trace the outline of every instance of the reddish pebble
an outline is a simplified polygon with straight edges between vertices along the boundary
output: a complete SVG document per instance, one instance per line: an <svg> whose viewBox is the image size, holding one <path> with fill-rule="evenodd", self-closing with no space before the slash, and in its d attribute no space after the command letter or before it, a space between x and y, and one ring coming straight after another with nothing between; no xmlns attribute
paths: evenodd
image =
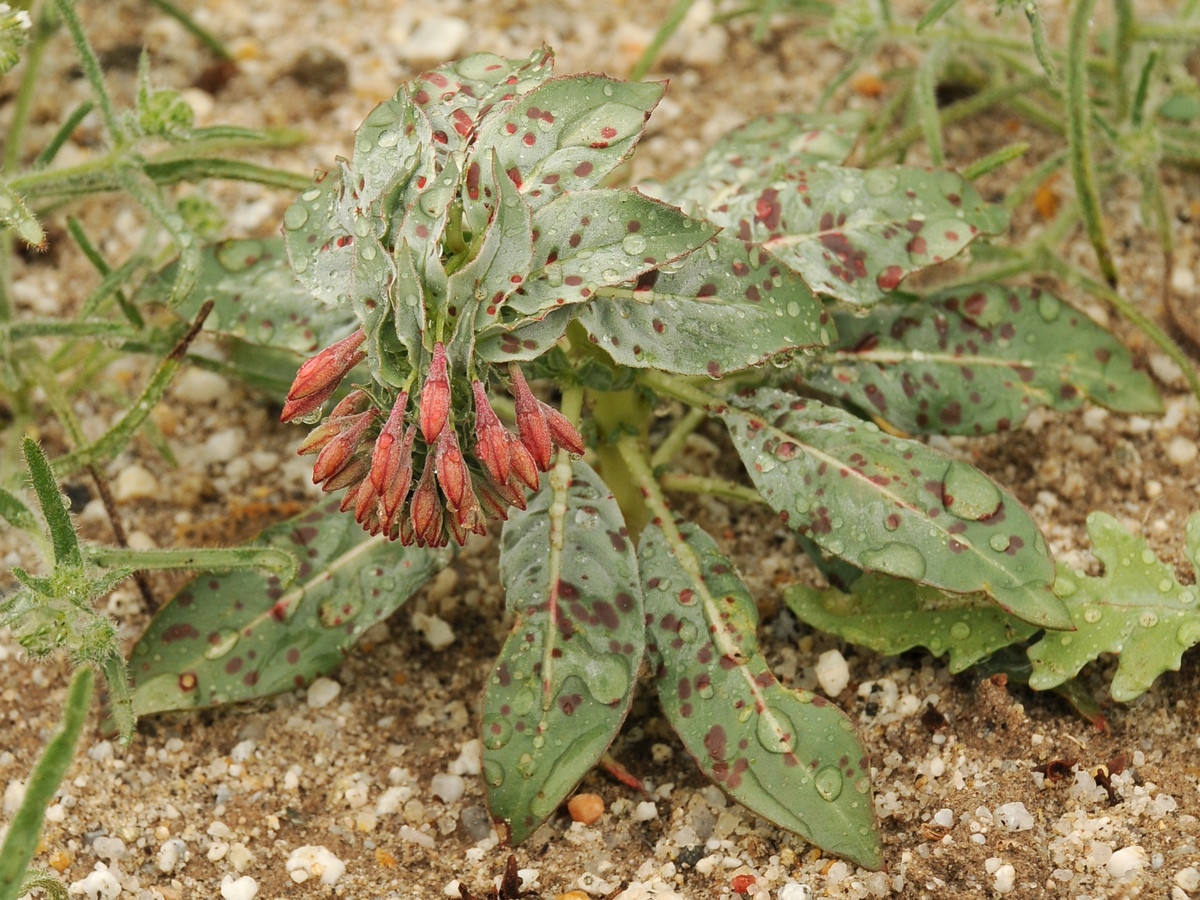
<svg viewBox="0 0 1200 900"><path fill-rule="evenodd" d="M583 793L572 797L568 804L568 811L573 821L580 822L586 825L590 825L598 821L604 812L605 807L603 799L599 795L592 793Z"/></svg>
<svg viewBox="0 0 1200 900"><path fill-rule="evenodd" d="M731 884L732 892L745 894L750 892L754 887L756 883L756 879L753 875L747 874L743 874L732 877Z"/></svg>

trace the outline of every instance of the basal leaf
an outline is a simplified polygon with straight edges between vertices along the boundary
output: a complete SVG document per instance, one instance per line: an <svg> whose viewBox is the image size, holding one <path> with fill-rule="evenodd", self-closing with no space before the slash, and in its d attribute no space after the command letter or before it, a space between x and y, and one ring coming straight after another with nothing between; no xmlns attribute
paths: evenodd
<svg viewBox="0 0 1200 900"><path fill-rule="evenodd" d="M1043 536L1018 500L970 465L946 457L918 442L893 437L843 411L771 388L735 399L735 407L719 410L756 488L787 523L828 552L864 570L878 572L960 593L987 592L1012 614L1042 627L1071 628L1071 620L1050 589L1055 569Z"/></svg>
<svg viewBox="0 0 1200 900"><path fill-rule="evenodd" d="M923 301L881 304L861 318L843 310L834 310L840 348L825 352L804 374L805 383L913 433L979 434L1012 429L1035 407L1076 408L1086 399L1124 413L1157 413L1162 403L1148 375L1133 368L1131 354L1119 341L1086 316L1040 289L983 284L934 295Z"/></svg>
<svg viewBox="0 0 1200 900"><path fill-rule="evenodd" d="M588 300L597 289L632 281L640 275L689 253L717 232L712 226L684 215L678 209L633 191L601 189L568 193L534 213L533 226L535 237L531 270L527 280L509 300L502 313L506 320Z"/></svg>
<svg viewBox="0 0 1200 900"><path fill-rule="evenodd" d="M483 704L483 768L490 811L509 823L512 843L522 842L554 811L605 752L628 712L644 649L644 623L636 554L619 508L605 484L587 464L563 455L540 491L530 499L528 509L512 516L504 527L501 551L501 578L516 622L485 688Z"/></svg>
<svg viewBox="0 0 1200 900"><path fill-rule="evenodd" d="M821 303L800 277L760 248L747 249L741 241L716 234L675 271L650 270L632 285L599 288L596 300L580 316L592 339L620 364L637 368L651 367L678 374L713 376L757 365L784 353L829 342L833 327Z"/></svg>
<svg viewBox="0 0 1200 900"><path fill-rule="evenodd" d="M948 594L935 588L876 574L868 574L855 581L849 594L832 587L822 590L796 584L784 590L785 603L799 619L818 629L886 655L895 655L922 645L938 657L949 651L949 671L956 673L976 664L1001 648L1028 639L1040 629L1009 615L982 594Z"/></svg>
<svg viewBox="0 0 1200 900"><path fill-rule="evenodd" d="M953 172L906 168L857 169L829 166L790 172L776 180L753 180L698 214L735 232L740 239L760 243L802 275L815 292L860 305L872 305L900 284L907 275L954 256L981 233L997 233L1008 223L1004 211L985 202L970 183Z"/></svg>
<svg viewBox="0 0 1200 900"><path fill-rule="evenodd" d="M352 178L342 180L350 189L355 206L365 209L381 200L382 211L390 218L395 211L396 203L414 174L419 170L428 177L433 172L430 146L433 140L428 120L408 94L406 86L372 110L356 131L353 160L351 166Z"/></svg>
<svg viewBox="0 0 1200 900"><path fill-rule="evenodd" d="M1034 667L1029 684L1037 690L1052 688L1075 676L1084 665L1104 653L1119 654L1118 668L1110 689L1113 699L1124 703L1134 699L1149 689L1159 674L1180 668L1182 653L1200 642L1200 607L1197 587L1180 585L1172 567L1155 558L1143 538L1131 536L1114 517L1095 511L1086 520L1094 555L1103 563L1105 572L1093 578L1060 566L1054 591L1064 602L1078 630L1073 633L1047 634L1027 651ZM1187 523L1188 555L1194 566L1200 563L1200 514L1194 514Z"/></svg>
<svg viewBox="0 0 1200 900"><path fill-rule="evenodd" d="M475 156L495 150L501 166L526 197L534 211L564 192L577 191L594 187L631 154L644 129L646 120L665 92L664 84L620 82L601 75L577 75L552 79L506 105L492 110L486 117L475 140Z"/></svg>
<svg viewBox="0 0 1200 900"><path fill-rule="evenodd" d="M134 684L134 709L139 715L168 710L196 708L261 697L303 685L316 676L335 670L365 629L387 617L448 561L447 553L396 545L362 531L352 517L338 511L339 499L331 499L310 512L267 529L252 545L279 547L300 557L297 579L288 585L250 570L198 576L158 612L132 651L129 670Z"/></svg>
<svg viewBox="0 0 1200 900"><path fill-rule="evenodd" d="M665 186L666 197L690 212L698 212L719 206L728 197L740 192L745 184L774 181L794 172L822 165L839 165L850 155L866 117L859 110L833 114L776 114L754 119L728 133L711 146L699 165L672 178Z"/></svg>
<svg viewBox="0 0 1200 900"><path fill-rule="evenodd" d="M883 853L874 825L869 759L848 718L838 709L810 692L786 690L769 671L756 639L757 610L747 588L708 535L692 526L647 526L639 544L639 558L645 594L647 629L652 658L657 657L656 685L663 710L690 753L710 779L748 809L828 851L874 870L880 867Z"/></svg>
<svg viewBox="0 0 1200 900"><path fill-rule="evenodd" d="M174 308L181 317L192 319L206 300L213 299L214 308L205 322L205 330L237 338L251 344L285 349L308 355L351 331L354 318L349 312L314 303L311 290L298 283L287 261L283 239L230 240L207 246L203 250L195 288ZM175 279L174 262L147 282L140 291L142 297L163 296Z"/></svg>

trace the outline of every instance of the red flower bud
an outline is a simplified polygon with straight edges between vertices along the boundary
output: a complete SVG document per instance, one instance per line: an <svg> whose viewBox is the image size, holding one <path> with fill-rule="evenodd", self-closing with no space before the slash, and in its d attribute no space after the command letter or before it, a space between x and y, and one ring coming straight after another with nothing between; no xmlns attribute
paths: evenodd
<svg viewBox="0 0 1200 900"><path fill-rule="evenodd" d="M365 333L360 328L344 339L323 350L316 356L302 364L289 391L280 420L286 422L306 416L321 407L335 391L347 373L367 355L358 349L365 340Z"/></svg>
<svg viewBox="0 0 1200 900"><path fill-rule="evenodd" d="M342 432L345 422L338 419L329 419L308 433L297 449L297 455L306 455L320 451Z"/></svg>
<svg viewBox="0 0 1200 900"><path fill-rule="evenodd" d="M327 480L322 487L323 492L332 492L355 485L365 479L369 468L369 463L366 457L360 455L353 457L338 471Z"/></svg>
<svg viewBox="0 0 1200 900"><path fill-rule="evenodd" d="M414 425L409 425L402 438L390 446L387 453L386 479L379 489L383 514L384 527L390 531L397 514L408 494L412 481L412 450L418 428ZM376 471L373 463L372 478L374 479Z"/></svg>
<svg viewBox="0 0 1200 900"><path fill-rule="evenodd" d="M441 501L435 481L435 466L434 455L431 451L427 456L424 470L411 499L411 516L415 538L419 546L441 546L443 513Z"/></svg>
<svg viewBox="0 0 1200 900"><path fill-rule="evenodd" d="M466 463L459 446L454 428L445 428L438 439L435 452L436 476L450 507L455 510L461 509L470 493L470 478Z"/></svg>
<svg viewBox="0 0 1200 900"><path fill-rule="evenodd" d="M366 411L344 421L340 434L329 442L321 451L314 465L313 483L325 482L337 475L347 466L361 442L364 433L378 415L378 411L372 407ZM338 489L327 485L323 489L327 491Z"/></svg>
<svg viewBox="0 0 1200 900"><path fill-rule="evenodd" d="M497 493L504 501L520 510L525 510L527 505L523 489L511 479L503 484L492 483L492 486Z"/></svg>
<svg viewBox="0 0 1200 900"><path fill-rule="evenodd" d="M519 367L515 363L509 366L511 374L517 424L521 442L529 452L539 469L546 472L549 468L553 451L551 434L542 405L532 394Z"/></svg>
<svg viewBox="0 0 1200 900"><path fill-rule="evenodd" d="M460 546L464 546L466 542L466 529L456 520L455 516L451 515L446 518L446 524L451 538Z"/></svg>
<svg viewBox="0 0 1200 900"><path fill-rule="evenodd" d="M354 505L355 520L369 530L371 516L377 524L379 520L378 512L379 494L370 477L365 477L357 487Z"/></svg>
<svg viewBox="0 0 1200 900"><path fill-rule="evenodd" d="M398 538L403 546L412 546L415 541L415 536L413 523L410 515L406 515L402 514L399 518L396 528L398 529ZM405 512L410 512L406 508Z"/></svg>
<svg viewBox="0 0 1200 900"><path fill-rule="evenodd" d="M508 443L509 435L490 406L483 383L477 380L472 385L476 405L475 410L476 414L475 429L476 438L475 455L483 464L493 479L500 483L508 481L510 467Z"/></svg>
<svg viewBox="0 0 1200 900"><path fill-rule="evenodd" d="M446 424L449 415L450 401L450 389L444 345L440 341L434 345L433 355L428 374L422 388L419 404L419 419L421 430L427 444L432 446Z"/></svg>
<svg viewBox="0 0 1200 900"><path fill-rule="evenodd" d="M507 520L509 503L489 484L484 479L474 478L473 482L475 493L483 513L490 518L502 520Z"/></svg>
<svg viewBox="0 0 1200 900"><path fill-rule="evenodd" d="M360 389L356 389L351 392L330 411L329 419L332 420L352 416L365 411L373 404L370 395Z"/></svg>
<svg viewBox="0 0 1200 900"><path fill-rule="evenodd" d="M523 443L514 436L509 435L509 459L512 473L532 490L537 490L539 485L539 478L536 464L533 457Z"/></svg>
<svg viewBox="0 0 1200 900"><path fill-rule="evenodd" d="M584 451L584 443L582 437L572 423L559 411L545 404L540 404L546 420L553 442L558 446L565 448L572 454L581 455Z"/></svg>

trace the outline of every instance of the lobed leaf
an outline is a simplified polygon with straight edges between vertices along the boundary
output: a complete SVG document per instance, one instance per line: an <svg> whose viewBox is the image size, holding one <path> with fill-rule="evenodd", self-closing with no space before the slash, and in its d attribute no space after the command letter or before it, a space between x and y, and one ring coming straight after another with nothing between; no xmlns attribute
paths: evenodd
<svg viewBox="0 0 1200 900"><path fill-rule="evenodd" d="M605 752L629 710L644 649L645 634L636 554L619 507L604 482L587 464L562 454L550 477L524 510L513 515L503 530L500 565L508 606L517 618L485 688L483 703L483 768L490 811L509 823L511 842L521 843L554 811Z"/></svg>
<svg viewBox="0 0 1200 900"><path fill-rule="evenodd" d="M1014 615L1044 628L1072 628L1063 604L1050 591L1055 568L1040 530L1017 500L972 466L942 455L920 443L890 436L841 410L770 388L735 399L735 406L719 409L751 479L769 505L792 527L824 550L865 571L874 571L960 593L986 592Z"/></svg>
<svg viewBox="0 0 1200 900"><path fill-rule="evenodd" d="M1078 631L1068 634L1047 634L1027 651L1033 665L1030 686L1041 691L1064 683L1102 653L1119 654L1118 667L1109 692L1119 702L1129 702L1147 691L1161 672L1179 670L1183 653L1200 642L1200 608L1196 586L1180 585L1172 567L1155 558L1143 538L1130 535L1115 517L1095 511L1088 516L1087 527L1095 556L1104 564L1104 574L1093 578L1060 566L1055 592L1065 604ZM1200 513L1191 515L1187 524L1187 550L1190 561L1200 569Z"/></svg>
<svg viewBox="0 0 1200 900"><path fill-rule="evenodd" d="M1129 413L1160 413L1162 404L1149 376L1134 369L1131 354L1117 339L1079 312L1041 289L982 284L936 294L920 302L880 304L862 318L842 309L832 312L840 337L837 345L804 371L805 385L842 400L912 433L977 434L1008 430L1020 424L1034 407L1073 409L1087 399L1117 411Z"/></svg>
<svg viewBox="0 0 1200 900"><path fill-rule="evenodd" d="M644 129L645 122L665 92L665 84L621 82L601 75L577 75L552 79L505 105L492 110L485 118L475 139L473 157L495 151L502 171L507 173L535 211L563 193L584 190L595 187L632 152Z"/></svg>
<svg viewBox="0 0 1200 900"><path fill-rule="evenodd" d="M130 653L134 709L140 715L169 710L203 707L260 697L301 686L317 676L334 670L366 628L387 617L448 561L447 553L390 544L361 530L353 518L338 511L339 499L331 499L309 512L266 529L251 545L276 547L300 557L297 579L288 585L252 570L200 575L160 610Z"/></svg>
<svg viewBox="0 0 1200 900"><path fill-rule="evenodd" d="M745 585L709 536L697 528L651 525L643 532L639 547L651 656L657 658L656 687L665 715L705 774L727 793L755 813L829 851L873 870L882 864L882 849L874 825L869 759L849 720L840 710L810 692L790 690L779 684L768 668L756 640L757 609Z"/></svg>
<svg viewBox="0 0 1200 900"><path fill-rule="evenodd" d="M741 241L715 234L676 271L650 270L631 285L603 287L596 291L597 301L583 309L580 319L592 339L620 364L636 368L650 367L677 374L714 376L755 366L780 355L829 342L834 329L822 305L800 277L758 247L747 250Z"/></svg>
<svg viewBox="0 0 1200 900"><path fill-rule="evenodd" d="M691 213L716 207L751 183L774 181L790 172L843 163L851 152L865 121L865 115L858 110L832 114L776 114L754 119L726 134L709 148L699 165L672 178L664 187L666 197Z"/></svg>
<svg viewBox="0 0 1200 900"><path fill-rule="evenodd" d="M796 616L809 625L885 655L895 655L921 645L938 657L949 651L949 669L954 674L976 664L1001 648L1030 638L1040 629L1005 613L983 594L948 594L931 587L876 574L867 574L855 581L849 594L832 587L822 590L798 584L784 590L785 603Z"/></svg>
<svg viewBox="0 0 1200 900"><path fill-rule="evenodd" d="M255 346L280 348L306 355L328 345L350 331L355 318L349 312L314 305L310 289L297 283L287 259L283 239L225 240L203 248L195 286L174 309L177 314L188 320L194 319L204 301L212 299L215 305L205 322L205 330L237 338ZM172 263L148 280L139 291L143 299L164 296L176 279L176 263Z"/></svg>
<svg viewBox="0 0 1200 900"><path fill-rule="evenodd" d="M814 291L858 305L872 305L897 287L907 275L955 256L980 233L995 234L1007 226L1006 212L985 202L971 184L956 173L910 168L857 169L830 166L792 171L779 178L753 180L699 212L712 222L733 229L739 238L760 244L802 275Z"/></svg>

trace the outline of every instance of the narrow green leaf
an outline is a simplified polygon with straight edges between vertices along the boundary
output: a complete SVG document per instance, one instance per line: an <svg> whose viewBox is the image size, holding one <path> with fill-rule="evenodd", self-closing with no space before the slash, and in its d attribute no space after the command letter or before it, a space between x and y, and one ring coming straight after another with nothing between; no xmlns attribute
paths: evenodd
<svg viewBox="0 0 1200 900"><path fill-rule="evenodd" d="M502 171L509 175L535 211L564 192L582 191L596 186L632 153L645 128L645 121L664 94L666 84L621 82L601 75L576 75L552 79L488 114L474 141L473 158L495 150Z"/></svg>
<svg viewBox="0 0 1200 900"><path fill-rule="evenodd" d="M71 682L63 710L63 718L38 761L26 785L24 800L10 822L4 842L0 847L0 900L14 900L22 894L28 865L37 849L46 809L63 779L74 755L74 751L87 719L94 682L93 672L87 667L77 670Z"/></svg>
<svg viewBox="0 0 1200 900"><path fill-rule="evenodd" d="M701 211L713 223L733 229L742 240L758 242L802 275L816 292L861 305L874 304L910 274L955 256L980 234L999 233L1007 224L1006 212L985 202L971 184L953 172L896 167L864 170L830 166L789 172L775 180L751 180L718 204Z"/></svg>
<svg viewBox="0 0 1200 900"><path fill-rule="evenodd" d="M334 670L364 631L393 612L449 560L445 553L397 546L363 531L351 516L338 512L338 500L332 499L306 514L268 528L252 545L277 547L301 558L297 579L289 585L249 570L202 575L191 582L159 611L135 646L130 658L134 708L138 715L168 710L195 708L255 698L287 690Z"/></svg>
<svg viewBox="0 0 1200 900"><path fill-rule="evenodd" d="M651 270L631 285L599 288L596 302L587 306L580 316L592 339L620 364L637 368L651 367L676 374L713 376L754 366L785 353L827 343L835 333L826 311L801 277L760 248L747 249L742 242L721 234L714 236L675 271Z"/></svg>
<svg viewBox="0 0 1200 900"><path fill-rule="evenodd" d="M953 7L957 5L958 0L934 0L931 6L921 17L918 21L916 28L918 34L937 22L949 12Z"/></svg>
<svg viewBox="0 0 1200 900"><path fill-rule="evenodd" d="M796 584L784 590L785 603L799 619L818 629L886 655L895 655L921 645L938 657L949 651L949 670L957 674L1002 648L1028 639L1040 629L1007 614L983 594L948 594L935 588L870 573L855 581L849 594L832 587L822 590Z"/></svg>
<svg viewBox="0 0 1200 900"><path fill-rule="evenodd" d="M21 239L32 247L41 247L45 241L45 234L37 219L29 210L21 198L6 185L0 183L0 226L12 228Z"/></svg>
<svg viewBox="0 0 1200 900"><path fill-rule="evenodd" d="M882 851L874 820L869 759L848 718L840 710L810 692L790 690L780 685L768 668L756 641L757 610L747 588L708 535L695 527L646 527L638 548L645 596L648 640L659 663L655 682L664 713L706 775L731 796L754 812L830 852L873 870L882 866Z"/></svg>
<svg viewBox="0 0 1200 900"><path fill-rule="evenodd" d="M1161 672L1179 670L1183 653L1200 642L1200 608L1197 587L1180 585L1171 566L1161 562L1148 548L1144 538L1131 536L1117 519L1102 512L1092 512L1086 520L1093 553L1104 564L1104 574L1093 578L1060 565L1054 592L1062 598L1078 630L1072 634L1047 634L1027 651L1034 667L1029 684L1040 691L1064 683L1102 653L1119 654L1118 667L1110 689L1113 699L1127 703L1147 691ZM1187 524L1187 554L1194 566L1200 565L1200 513L1191 515Z"/></svg>
<svg viewBox="0 0 1200 900"><path fill-rule="evenodd" d="M585 302L601 287L609 287L631 281L657 267L670 263L701 245L718 231L712 226L686 216L676 208L630 190L600 189L592 191L571 191L535 212L532 223L536 238L533 248L532 272L500 312L505 321L538 314L558 306Z"/></svg>
<svg viewBox="0 0 1200 900"><path fill-rule="evenodd" d="M745 184L771 182L795 171L843 163L850 154L865 122L865 116L859 110L833 114L779 114L754 119L728 133L709 148L699 165L672 178L664 187L665 198L679 205L691 214L717 208L729 197L741 192Z"/></svg>
<svg viewBox="0 0 1200 900"><path fill-rule="evenodd" d="M0 516L13 527L32 533L36 531L38 526L35 516L23 502L7 490L0 488Z"/></svg>
<svg viewBox="0 0 1200 900"><path fill-rule="evenodd" d="M56 567L68 567L83 570L83 561L76 533L68 511L67 503L60 491L51 466L37 442L26 435L23 442L23 451L33 486L52 539Z"/></svg>
<svg viewBox="0 0 1200 900"><path fill-rule="evenodd" d="M832 313L839 333L838 349L822 355L803 375L807 385L861 409L911 433L979 434L1016 428L1034 408L1074 409L1087 399L1119 412L1150 414L1161 412L1162 404L1150 376L1133 368L1132 356L1123 344L1089 318L1041 289L982 284L939 293L919 302L880 304L862 318L844 310Z"/></svg>
<svg viewBox="0 0 1200 900"><path fill-rule="evenodd" d="M571 461L564 452L541 491L530 499L528 509L513 515L503 530L500 566L508 607L517 619L486 685L483 702L483 764L489 810L509 823L511 842L521 843L558 807L605 752L629 710L644 650L645 632L636 553L617 503L600 477L582 460Z"/></svg>
<svg viewBox="0 0 1200 900"><path fill-rule="evenodd" d="M206 299L214 299L214 306L204 325L206 331L227 335L258 346L282 348L309 355L348 333L355 318L349 312L314 303L311 290L298 283L287 261L283 238L229 240L203 247L195 287L175 308L176 313L189 320L193 319ZM163 296L175 280L177 263L172 263L147 281L138 293L141 301Z"/></svg>
<svg viewBox="0 0 1200 900"><path fill-rule="evenodd" d="M735 399L736 407L719 409L754 484L771 507L779 512L789 525L827 551L866 571L878 572L960 593L987 592L1012 614L1043 627L1071 629L1071 619L1050 589L1055 570L1044 537L1019 501L972 466L946 457L918 442L889 436L874 426L837 409L771 388Z"/></svg>

